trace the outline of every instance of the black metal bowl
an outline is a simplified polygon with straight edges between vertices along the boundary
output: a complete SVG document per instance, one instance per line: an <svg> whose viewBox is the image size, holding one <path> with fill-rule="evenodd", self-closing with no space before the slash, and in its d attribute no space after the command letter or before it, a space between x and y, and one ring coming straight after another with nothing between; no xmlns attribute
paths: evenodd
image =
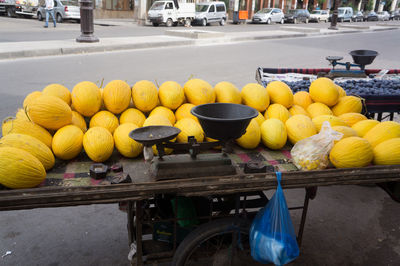
<svg viewBox="0 0 400 266"><path fill-rule="evenodd" d="M378 55L378 52L371 50L355 50L348 53L352 56L354 63L355 63L362 66L368 65L372 63L377 55Z"/></svg>
<svg viewBox="0 0 400 266"><path fill-rule="evenodd" d="M207 137L208 137L223 141L240 138L246 131L248 125L252 119L258 116L258 111L251 107L239 104L223 103L213 103L209 104L205 104L196 106L192 108L191 113L197 117Z"/></svg>

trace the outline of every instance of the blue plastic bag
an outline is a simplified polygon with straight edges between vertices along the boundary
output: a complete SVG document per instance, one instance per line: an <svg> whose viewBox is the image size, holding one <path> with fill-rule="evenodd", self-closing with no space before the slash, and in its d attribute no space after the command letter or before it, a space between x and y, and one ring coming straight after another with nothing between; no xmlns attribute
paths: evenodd
<svg viewBox="0 0 400 266"><path fill-rule="evenodd" d="M265 207L259 211L250 228L250 244L252 258L261 263L273 263L276 265L285 265L299 256L299 248L297 243L293 225L290 216L286 201L280 184L281 178L281 172L276 172L278 183L276 192Z"/></svg>

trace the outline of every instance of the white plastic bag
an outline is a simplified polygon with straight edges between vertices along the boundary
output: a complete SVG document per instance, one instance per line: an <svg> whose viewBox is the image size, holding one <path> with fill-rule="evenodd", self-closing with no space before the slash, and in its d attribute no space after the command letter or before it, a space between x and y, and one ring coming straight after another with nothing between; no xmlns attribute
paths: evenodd
<svg viewBox="0 0 400 266"><path fill-rule="evenodd" d="M332 129L329 122L325 121L322 126L320 132L317 134L302 140L298 141L294 146L291 151L291 155L293 160L296 167L302 170L311 170L324 169L328 166L329 162L328 155L334 144L334 140L340 140L343 136L343 134Z"/></svg>

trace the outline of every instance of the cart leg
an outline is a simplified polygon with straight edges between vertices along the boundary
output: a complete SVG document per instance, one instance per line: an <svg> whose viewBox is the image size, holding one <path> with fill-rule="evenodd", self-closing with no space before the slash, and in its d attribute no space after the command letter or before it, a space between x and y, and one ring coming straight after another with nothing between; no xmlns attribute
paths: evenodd
<svg viewBox="0 0 400 266"><path fill-rule="evenodd" d="M307 213L308 209L309 200L315 198L317 190L317 187L309 187L311 188L306 188L306 194L305 196L303 208L301 221L298 234L297 240L299 247L301 246L304 229L306 218Z"/></svg>
<svg viewBox="0 0 400 266"><path fill-rule="evenodd" d="M128 201L127 210L127 224L129 245L131 245L135 240L135 236L134 217L134 201Z"/></svg>
<svg viewBox="0 0 400 266"><path fill-rule="evenodd" d="M142 201L136 201L136 243L137 247L136 260L136 265L139 266L143 265L142 254L143 256L142 243Z"/></svg>

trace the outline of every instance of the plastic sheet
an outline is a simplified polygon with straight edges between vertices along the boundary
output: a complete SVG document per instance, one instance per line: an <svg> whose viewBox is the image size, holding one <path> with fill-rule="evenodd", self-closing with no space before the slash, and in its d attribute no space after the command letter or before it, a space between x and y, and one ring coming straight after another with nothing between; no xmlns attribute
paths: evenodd
<svg viewBox="0 0 400 266"><path fill-rule="evenodd" d="M273 263L276 265L285 265L299 256L299 250L294 229L286 202L280 183L281 177L281 173L277 172L278 187L275 193L266 206L261 210L259 212L253 222L250 229L250 244L252 257L257 261L263 263Z"/></svg>

